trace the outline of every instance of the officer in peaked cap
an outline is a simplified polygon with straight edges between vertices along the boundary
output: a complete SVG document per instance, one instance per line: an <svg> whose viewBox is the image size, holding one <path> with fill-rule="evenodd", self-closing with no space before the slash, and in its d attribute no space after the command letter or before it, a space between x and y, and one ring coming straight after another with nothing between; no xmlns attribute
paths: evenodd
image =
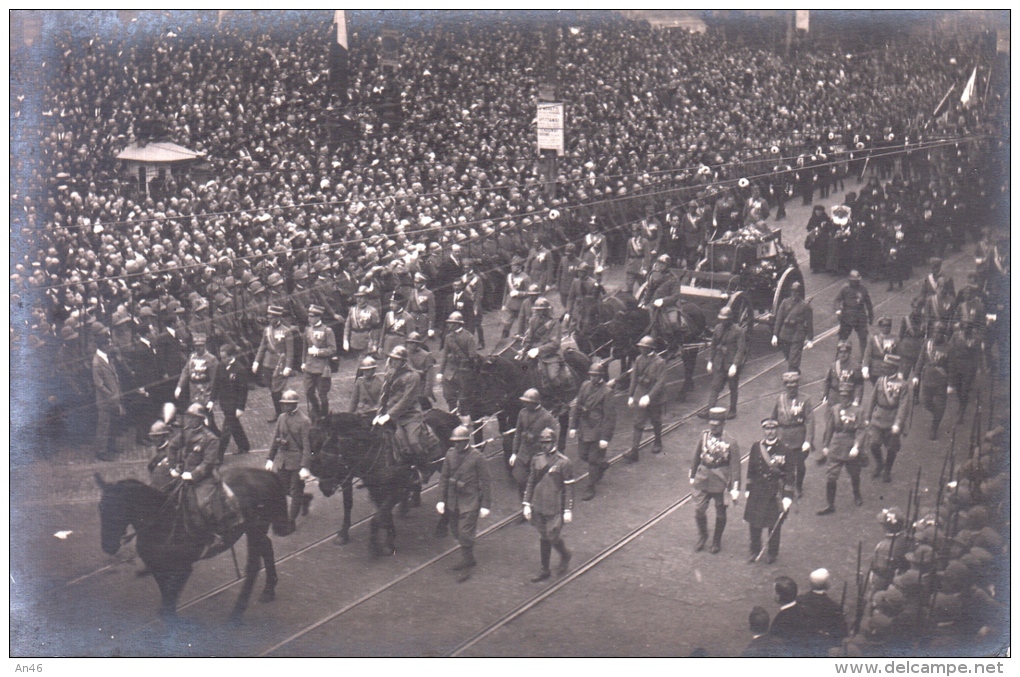
<svg viewBox="0 0 1020 677"><path fill-rule="evenodd" d="M703 551L708 539L707 507L710 501L715 503L716 518L711 553L718 553L721 548L721 539L726 525L728 505L738 499L740 494L740 450L736 440L724 432L727 410L722 407L711 407L708 412L710 429L702 432L695 450L690 475L695 507L695 519L699 535L694 551Z"/></svg>
<svg viewBox="0 0 1020 677"><path fill-rule="evenodd" d="M815 431L814 407L809 396L799 395L800 373L792 371L781 375L785 391L778 396L771 415L778 423L780 445L788 458L792 459L795 469L795 485L797 497L802 497L803 481L806 474L805 461L813 447Z"/></svg>

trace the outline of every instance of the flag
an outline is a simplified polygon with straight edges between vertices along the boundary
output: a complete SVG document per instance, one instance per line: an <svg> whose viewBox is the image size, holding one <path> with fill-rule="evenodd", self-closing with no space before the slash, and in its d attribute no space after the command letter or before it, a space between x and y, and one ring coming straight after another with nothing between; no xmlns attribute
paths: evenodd
<svg viewBox="0 0 1020 677"><path fill-rule="evenodd" d="M349 84L348 67L348 43L345 10L335 10L334 15L334 22L336 26L336 33L335 40L331 41L330 46L329 79L331 91L339 96L345 103Z"/></svg>
<svg viewBox="0 0 1020 677"><path fill-rule="evenodd" d="M975 87L977 66L976 65L967 83L961 96L961 103L965 106L969 105L969 102L973 99L975 91Z"/></svg>

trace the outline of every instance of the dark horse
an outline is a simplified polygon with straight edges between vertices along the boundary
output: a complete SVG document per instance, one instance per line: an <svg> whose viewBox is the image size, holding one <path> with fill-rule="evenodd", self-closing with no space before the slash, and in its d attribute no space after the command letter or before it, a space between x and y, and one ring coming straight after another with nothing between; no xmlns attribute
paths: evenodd
<svg viewBox="0 0 1020 677"><path fill-rule="evenodd" d="M392 512L395 507L416 496L421 487L414 481L414 472L410 464L398 457L393 448L391 423L384 427L372 426L371 417L348 413L330 413L313 428L312 445L314 451L311 472L318 477L320 490L327 498L341 488L344 499L344 515L342 527L334 542L339 545L348 543L353 503L353 480L358 477L367 489L376 509L370 523L371 534L370 547L374 555L391 555L395 553L396 530ZM436 409L425 411L425 423L439 441L429 455L432 471L441 465L453 430L460 422L456 415ZM384 544L379 546L378 537L381 530L386 532Z"/></svg>
<svg viewBox="0 0 1020 677"><path fill-rule="evenodd" d="M526 389L533 387L539 390L543 406L560 420L560 449L565 448L570 403L576 396L582 382L586 379L591 360L578 350L566 349L563 354L565 364L562 368L571 372L570 385L557 388L541 388L536 364L531 359L520 360L497 354L477 359L472 365L463 400L472 419L476 421L482 418L495 415L502 433L504 456L508 461L512 448L512 436L505 433L516 425L522 403L519 399Z"/></svg>
<svg viewBox="0 0 1020 677"><path fill-rule="evenodd" d="M694 344L705 336L706 320L702 309L693 303L681 303L679 309L653 308L652 312L640 306L632 295L620 291L602 298L599 307L599 321L589 335L575 334L575 340L580 350L608 358L621 360L621 376L618 380L618 387L626 388L629 383L628 369L639 352L636 345L642 336L651 335L655 338L658 351L669 361L679 356L684 366L684 379L680 394L681 402L692 388L698 350L698 346Z"/></svg>
<svg viewBox="0 0 1020 677"><path fill-rule="evenodd" d="M206 548L214 540L209 530L191 520L179 506L180 484L165 491L132 479L107 484L97 473L96 480L102 492L99 506L101 519L101 542L103 551L110 555L116 554L124 541L128 526L133 526L137 539L135 550L156 581L162 597L161 615L168 620L175 620L178 600L197 560L216 554ZM243 518L243 524L228 535L216 553L222 552L238 541L242 535L247 535L247 559L244 584L230 616L231 621L238 622L246 609L260 568L260 559L266 570L266 584L259 601L268 602L274 599L277 580L272 542L268 536L270 524L276 536L286 536L293 530L287 514L286 493L276 474L261 469L233 468L223 471L223 479L237 498Z"/></svg>

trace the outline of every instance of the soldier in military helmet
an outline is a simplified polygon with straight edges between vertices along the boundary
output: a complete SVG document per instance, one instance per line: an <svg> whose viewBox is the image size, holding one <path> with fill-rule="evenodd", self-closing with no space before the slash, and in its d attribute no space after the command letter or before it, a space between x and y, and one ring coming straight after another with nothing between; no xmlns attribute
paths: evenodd
<svg viewBox="0 0 1020 677"><path fill-rule="evenodd" d="M349 412L373 417L377 414L382 388L382 379L376 375L377 361L371 356L364 356L360 362L357 370L351 399L348 410Z"/></svg>
<svg viewBox="0 0 1020 677"><path fill-rule="evenodd" d="M534 388L529 388L519 398L523 405L518 415L513 439L512 452L508 460L514 480L517 484L519 494L523 496L530 471L532 458L541 451L540 436L543 430L551 428L559 438L559 425L557 420L547 409L542 406L539 391Z"/></svg>
<svg viewBox="0 0 1020 677"><path fill-rule="evenodd" d="M786 457L791 459L795 470L795 488L798 499L802 496L804 478L806 474L806 459L813 447L815 432L814 408L810 397L799 395L800 373L791 371L782 375L784 390L778 397L772 412L772 418L777 421L780 444Z"/></svg>
<svg viewBox="0 0 1020 677"><path fill-rule="evenodd" d="M478 356L478 346L475 337L465 329L465 320L459 311L453 311L446 322L448 328L436 380L442 386L444 398L450 410L458 409L468 383L472 364Z"/></svg>
<svg viewBox="0 0 1020 677"><path fill-rule="evenodd" d="M850 381L839 384L839 401L826 408L826 424L822 442L823 448L819 463L827 463L826 478L826 506L816 514L827 515L835 512L835 501L839 476L845 466L850 477L855 504L860 506L863 502L860 490L860 479L863 457L862 446L866 430L866 420L865 413L860 405L854 401L855 387Z"/></svg>
<svg viewBox="0 0 1020 677"><path fill-rule="evenodd" d="M788 370L799 372L803 349L813 347L813 308L804 299L803 286L798 280L792 283L790 296L781 302L776 314L772 341L772 345L781 347L787 362Z"/></svg>
<svg viewBox="0 0 1020 677"><path fill-rule="evenodd" d="M426 480L429 470L426 452L421 442L421 437L424 420L419 396L420 388L420 375L410 366L406 346L395 346L388 355L389 368L384 379L380 397L378 414L373 421L373 425L385 425L392 420L397 429L394 438L398 453L410 461L411 465L418 470L422 483Z"/></svg>
<svg viewBox="0 0 1020 677"><path fill-rule="evenodd" d="M878 520L882 525L885 531L885 535L882 541L877 545L870 565L868 586L870 590L879 591L886 590L892 583L897 573L907 568L906 556L911 547L910 538L903 532L906 525L906 519L902 511L895 507L888 509L883 509L878 515Z"/></svg>
<svg viewBox="0 0 1020 677"><path fill-rule="evenodd" d="M440 498L436 505L437 512L449 520L450 528L457 537L462 557L461 562L452 568L461 572L457 583L463 583L470 579L472 570L477 564L473 554L477 520L489 516L491 506L491 478L485 458L481 452L470 444L470 430L465 426L458 426L450 436L451 448L446 452L439 484Z"/></svg>
<svg viewBox="0 0 1020 677"><path fill-rule="evenodd" d="M872 478L882 477L884 482L891 482L891 470L901 446L901 437L906 433L905 428L912 402L908 385L902 372L900 356L893 354L885 355L886 369L892 372L878 379L872 393L867 415L870 428L871 452L876 464ZM886 454L883 460L882 446L886 447Z"/></svg>
<svg viewBox="0 0 1020 677"><path fill-rule="evenodd" d="M267 470L277 472L283 485L291 499L288 514L292 527L300 513L307 513L307 505L311 497L304 494L304 482L311 477L310 471L311 455L310 433L312 425L310 419L302 412L298 410L299 398L296 390L288 389L281 396L282 413L278 419L265 466Z"/></svg>
<svg viewBox="0 0 1020 677"><path fill-rule="evenodd" d="M219 431L212 416L213 392L215 385L215 379L218 372L219 360L206 349L206 335L197 331L192 337L194 349L181 373L175 392L175 398L180 401L185 387L188 386L188 402L202 404L207 412L207 421L209 428L214 434L219 435Z"/></svg>
<svg viewBox="0 0 1020 677"><path fill-rule="evenodd" d="M420 383L419 400L435 401L434 389L436 377L436 359L429 350L425 342L425 338L417 331L412 331L407 337L406 346L408 350L408 357L411 367L420 374Z"/></svg>
<svg viewBox="0 0 1020 677"><path fill-rule="evenodd" d="M631 373L627 406L638 411L634 424L631 449L623 455L625 462L634 463L639 461L639 450L645 423L651 422L654 438L652 453L657 454L662 451L662 416L665 403L666 361L655 352L655 340L650 336L644 336L637 343L640 353L634 362Z"/></svg>
<svg viewBox="0 0 1020 677"><path fill-rule="evenodd" d="M606 366L597 360L589 367L588 380L583 383L571 408L569 422L569 438L578 440L578 458L589 465L588 482L581 500L591 500L595 495L597 486L609 464L606 462L607 451L615 429L616 411L612 390L606 382Z"/></svg>
<svg viewBox="0 0 1020 677"><path fill-rule="evenodd" d="M868 327L872 324L874 315L873 306L868 291L861 283L861 274L856 270L851 270L848 279L848 283L839 293L834 302L834 310L839 322L838 340L846 341L855 330L857 334L862 354L865 349L869 332Z"/></svg>
<svg viewBox="0 0 1020 677"><path fill-rule="evenodd" d="M539 297L535 302L533 314L522 342L521 352L538 364L539 371L544 386L561 386L562 357L560 352L562 336L560 322L552 316L552 304L544 297Z"/></svg>
<svg viewBox="0 0 1020 677"><path fill-rule="evenodd" d="M726 418L735 418L737 413L739 378L739 372L746 358L746 331L734 322L732 310L729 306L724 306L718 313L718 323L713 331L709 349L711 353L705 370L712 375L709 400L706 407L699 415L703 418L708 418L708 411L714 407L724 385L729 386L730 406Z"/></svg>
<svg viewBox="0 0 1020 677"><path fill-rule="evenodd" d="M762 530L768 531L766 563L772 564L778 556L782 527L780 518L792 505L795 480L795 462L780 442L778 421L772 417L762 420L763 438L752 444L749 457L747 474L744 486L746 503L743 518L749 524L750 542L750 554L749 563L756 563L762 550Z"/></svg>
<svg viewBox="0 0 1020 677"><path fill-rule="evenodd" d="M531 581L536 584L551 578L551 552L555 548L560 557L557 573L561 575L567 571L572 554L565 544L561 536L562 525L571 523L575 480L571 460L556 450L556 432L551 428L544 428L539 437L541 452L534 457L523 499L523 514L538 530L540 537L541 571Z"/></svg>
<svg viewBox="0 0 1020 677"><path fill-rule="evenodd" d="M716 555L721 549L721 540L727 521L727 506L739 500L741 481L739 445L734 438L724 432L727 409L713 406L709 411L710 429L702 432L695 450L690 474L695 510L695 520L699 535L695 548L696 552L704 549L709 536L707 514L709 502L715 502L715 522L711 552Z"/></svg>
<svg viewBox="0 0 1020 677"><path fill-rule="evenodd" d="M587 261L583 261L577 265L576 276L570 285L565 306L566 312L564 319L570 327L574 328L583 336L591 335L598 322L598 305L604 290L600 281L591 275L592 267Z"/></svg>
<svg viewBox="0 0 1020 677"><path fill-rule="evenodd" d="M852 361L852 344L848 341L838 341L836 348L836 359L831 366L824 381L822 403L825 404L837 400L840 384L849 383L853 386L853 398L856 403L862 401L864 389L864 379L859 365Z"/></svg>
<svg viewBox="0 0 1020 677"><path fill-rule="evenodd" d="M150 444L154 447L154 454L148 464L152 485L162 489L167 488L172 482L174 478L169 472L175 467L180 454L181 436L181 430L179 426L173 426L162 419L154 422L151 427L148 436Z"/></svg>

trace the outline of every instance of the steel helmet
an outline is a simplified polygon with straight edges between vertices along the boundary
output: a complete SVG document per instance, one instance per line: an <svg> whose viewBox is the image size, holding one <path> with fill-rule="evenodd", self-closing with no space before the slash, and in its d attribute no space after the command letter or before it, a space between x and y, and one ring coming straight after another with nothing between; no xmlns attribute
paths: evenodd
<svg viewBox="0 0 1020 677"><path fill-rule="evenodd" d="M413 331L407 336L406 341L408 343L415 343L420 344L424 343L424 340L419 332Z"/></svg>
<svg viewBox="0 0 1020 677"><path fill-rule="evenodd" d="M551 310L552 306L550 302L547 298L543 297L539 297L535 302L533 308L535 310Z"/></svg>
<svg viewBox="0 0 1020 677"><path fill-rule="evenodd" d="M725 306L718 312L718 319L721 320L732 319L732 310L729 306Z"/></svg>
<svg viewBox="0 0 1020 677"><path fill-rule="evenodd" d="M191 404L188 408L185 413L189 415L205 418L207 414L207 410L205 406L200 403L196 402Z"/></svg>
<svg viewBox="0 0 1020 677"><path fill-rule="evenodd" d="M519 399L524 402L533 403L540 403L541 400L540 395L538 390L534 388L528 388L522 395Z"/></svg>
<svg viewBox="0 0 1020 677"><path fill-rule="evenodd" d="M849 281L859 281L862 279L859 271L855 270L851 270L848 277Z"/></svg>
<svg viewBox="0 0 1020 677"><path fill-rule="evenodd" d="M371 356L365 356L361 361L359 365L359 370L363 370L374 369L377 367L377 363L375 359Z"/></svg>
<svg viewBox="0 0 1020 677"><path fill-rule="evenodd" d="M593 361L588 370L588 375L599 375L601 376L605 374L605 367L601 361Z"/></svg>
<svg viewBox="0 0 1020 677"><path fill-rule="evenodd" d="M283 392L280 399L281 403L295 403L295 404L299 402L299 397L298 392L292 389L289 389Z"/></svg>
<svg viewBox="0 0 1020 677"><path fill-rule="evenodd" d="M638 341L637 346L640 347L655 348L655 340L650 336L644 336Z"/></svg>
<svg viewBox="0 0 1020 677"><path fill-rule="evenodd" d="M169 435L170 431L169 428L165 422L161 420L158 420L152 424L149 433L149 438L154 439Z"/></svg>
<svg viewBox="0 0 1020 677"><path fill-rule="evenodd" d="M458 311L454 311L449 315L447 322L450 323L464 324L464 319L462 314Z"/></svg>
<svg viewBox="0 0 1020 677"><path fill-rule="evenodd" d="M667 254L661 254L656 260L656 262L664 265L668 267L671 265L671 257Z"/></svg>
<svg viewBox="0 0 1020 677"><path fill-rule="evenodd" d="M539 442L551 442L555 440L555 435L554 431L550 428L546 427L541 432L539 436Z"/></svg>
<svg viewBox="0 0 1020 677"><path fill-rule="evenodd" d="M387 356L388 358L402 360L407 360L409 356L406 347L402 345L397 345L392 349Z"/></svg>
<svg viewBox="0 0 1020 677"><path fill-rule="evenodd" d="M470 430L466 426L460 425L455 428L452 433L450 437L450 442L457 441L470 440Z"/></svg>
<svg viewBox="0 0 1020 677"><path fill-rule="evenodd" d="M852 344L848 341L844 340L837 342L837 353L845 352L848 354L852 353Z"/></svg>

